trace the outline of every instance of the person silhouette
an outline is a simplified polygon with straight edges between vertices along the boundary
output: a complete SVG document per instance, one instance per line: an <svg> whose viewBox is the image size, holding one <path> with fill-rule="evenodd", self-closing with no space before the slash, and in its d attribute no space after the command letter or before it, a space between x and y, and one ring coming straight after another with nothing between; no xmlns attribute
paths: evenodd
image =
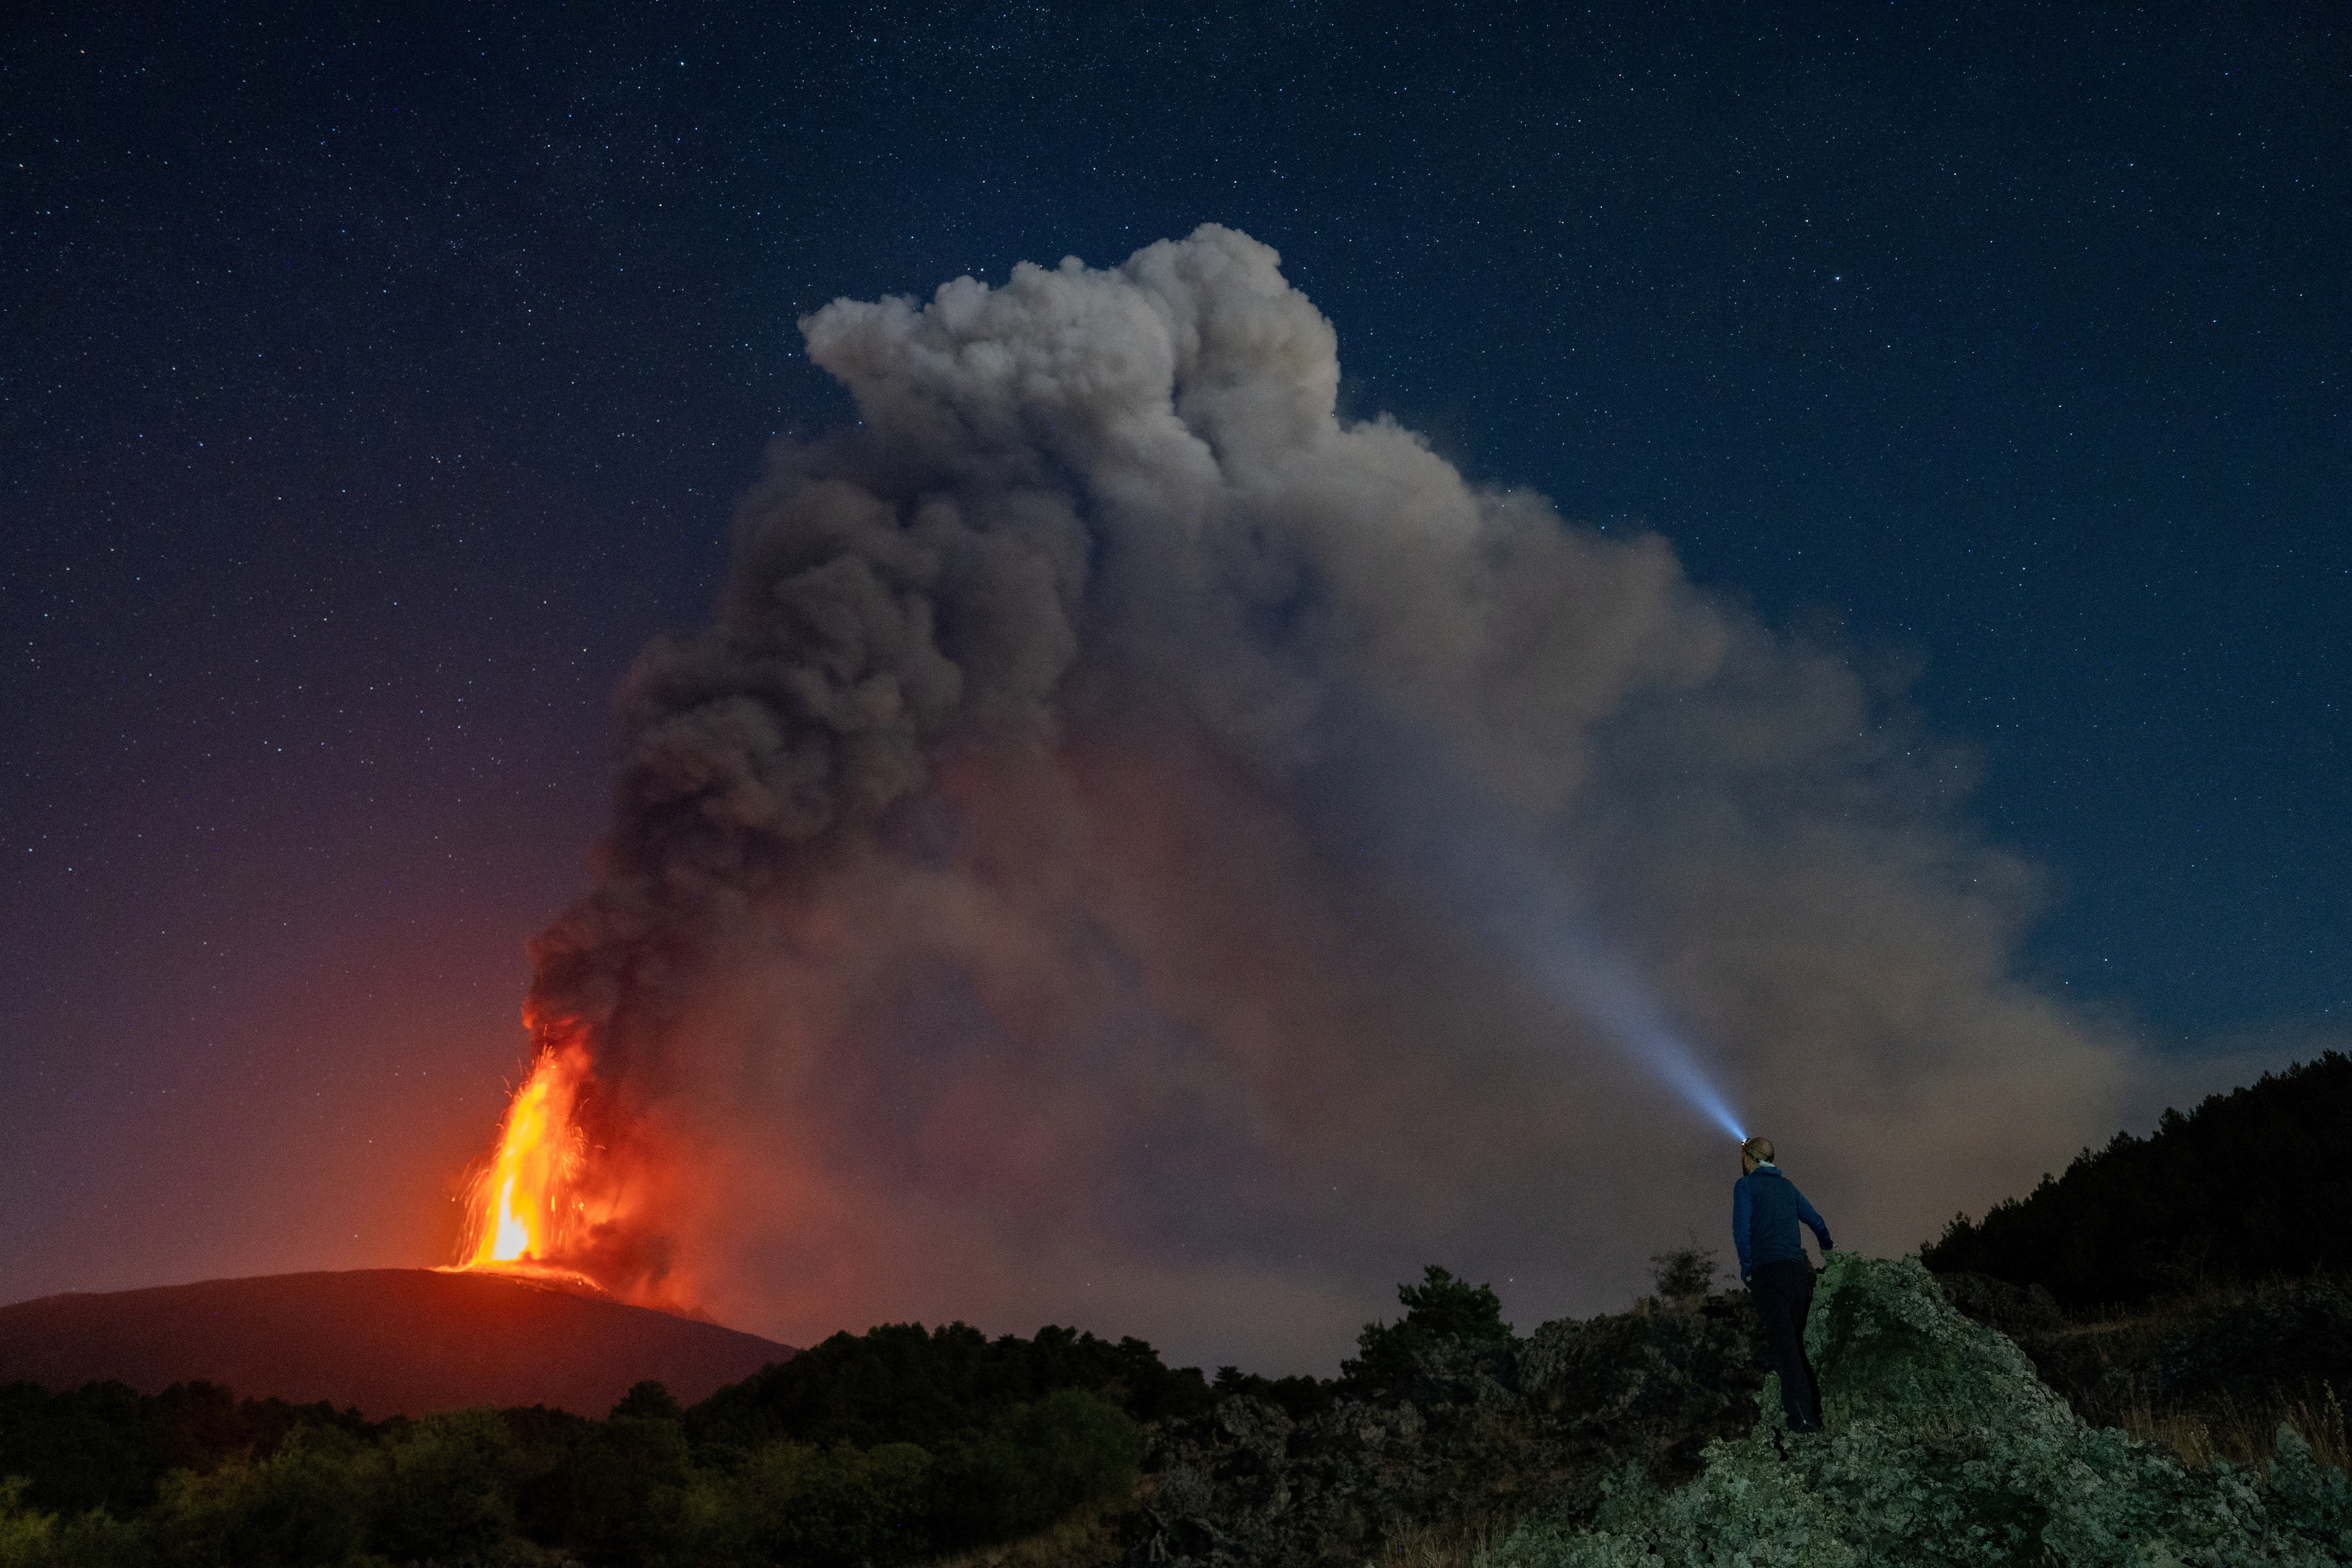
<svg viewBox="0 0 2352 1568"><path fill-rule="evenodd" d="M1741 1146L1743 1173L1734 1186L1733 1233L1742 1283L1748 1289L1758 1309L1768 1356L1780 1379L1781 1399L1790 1432L1813 1432L1821 1429L1819 1385L1803 1348L1804 1331L1814 1283L1813 1268L1802 1247L1800 1222L1813 1232L1823 1255L1833 1249L1825 1221L1774 1163L1776 1150L1770 1140L1759 1136L1746 1140Z"/></svg>

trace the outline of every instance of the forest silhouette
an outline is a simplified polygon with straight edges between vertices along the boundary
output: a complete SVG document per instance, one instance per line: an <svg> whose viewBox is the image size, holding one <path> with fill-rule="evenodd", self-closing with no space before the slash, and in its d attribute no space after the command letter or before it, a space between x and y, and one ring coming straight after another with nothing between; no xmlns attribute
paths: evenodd
<svg viewBox="0 0 2352 1568"><path fill-rule="evenodd" d="M2146 1138L2120 1131L2101 1150L2084 1149L2061 1176L2046 1175L2032 1194L1996 1205L1978 1222L1959 1215L1921 1256L1934 1272L1979 1274L2021 1286L2040 1285L2066 1308L2137 1304L2200 1285L2347 1268L2352 1258L2352 1058L2332 1051L2224 1095L2210 1097L2188 1114L2168 1109Z"/></svg>

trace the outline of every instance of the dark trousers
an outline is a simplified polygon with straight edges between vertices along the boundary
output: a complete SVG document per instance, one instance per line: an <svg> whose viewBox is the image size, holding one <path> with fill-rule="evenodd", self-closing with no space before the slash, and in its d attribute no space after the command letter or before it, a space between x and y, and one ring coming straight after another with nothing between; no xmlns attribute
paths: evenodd
<svg viewBox="0 0 2352 1568"><path fill-rule="evenodd" d="M1749 1289L1759 1311L1766 1352L1771 1369L1779 1374L1781 1397L1790 1430L1802 1432L1820 1430L1818 1385L1803 1349L1804 1328L1815 1281L1811 1261L1801 1258L1759 1264L1750 1270Z"/></svg>

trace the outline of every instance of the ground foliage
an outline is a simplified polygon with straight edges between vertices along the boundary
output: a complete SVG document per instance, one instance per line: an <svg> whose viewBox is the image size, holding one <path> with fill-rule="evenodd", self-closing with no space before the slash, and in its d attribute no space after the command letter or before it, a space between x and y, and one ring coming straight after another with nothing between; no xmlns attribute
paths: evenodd
<svg viewBox="0 0 2352 1568"><path fill-rule="evenodd" d="M1170 1369L1148 1342L1130 1337L1113 1343L1075 1330L1048 1326L1028 1340L1008 1335L992 1340L969 1325L955 1323L927 1331L919 1324L883 1325L858 1336L845 1331L714 1394L687 1415L688 1431L696 1442L719 1441L746 1446L780 1438L813 1444L913 1442L934 1449L988 1427L1014 1407L1064 1389L1108 1390L1115 1403L1140 1422L1199 1413L1211 1405L1212 1394L1197 1368Z"/></svg>
<svg viewBox="0 0 2352 1568"><path fill-rule="evenodd" d="M1690 1472L1707 1436L1744 1424L1757 1373L1745 1296L1644 1301L1633 1312L1513 1334L1492 1291L1434 1268L1400 1289L1401 1319L1368 1324L1342 1380L1168 1369L1149 1345L1049 1328L1030 1340L898 1324L835 1338L684 1410L657 1384L640 1384L602 1421L541 1407L369 1424L354 1413L246 1400L198 1384L144 1398L115 1384L53 1394L24 1384L0 1392L0 1453L14 1479L0 1498L0 1568L48 1564L494 1563L883 1565L943 1555L971 1564L1016 1560L991 1543L1060 1542L1055 1564L1172 1555L1226 1562L1348 1561L1432 1520L1506 1527L1562 1486L1597 1496L1601 1471L1631 1453L1668 1476ZM1707 1259L1675 1253L1685 1283Z"/></svg>
<svg viewBox="0 0 2352 1568"><path fill-rule="evenodd" d="M1823 1391L1825 1433L1792 1436L1780 1423L1776 1387L1759 1396L1761 1417L1748 1435L1710 1443L1698 1478L1669 1491L1636 1463L1612 1476L1597 1510L1572 1497L1533 1517L1482 1562L1482 1568L1678 1568L1687 1565L1940 1565L2014 1563L2227 1565L2340 1563L2352 1559L2352 1496L2342 1471L2317 1464L2294 1432L2281 1432L2268 1470L2222 1462L2191 1468L2165 1447L2084 1422L2007 1337L1959 1313L1920 1265L1836 1253L1829 1260L1806 1336Z"/></svg>
<svg viewBox="0 0 2352 1568"><path fill-rule="evenodd" d="M1922 1257L1938 1273L1977 1273L2021 1286L2041 1285L2070 1308L2136 1303L2217 1282L2352 1268L2352 1058L2330 1052L2225 1095L2211 1096L2187 1115L2169 1110L2146 1139L2120 1132L2102 1150L2084 1150L2061 1177L2046 1176L2032 1194L1998 1204L1978 1222L1958 1215Z"/></svg>
<svg viewBox="0 0 2352 1568"><path fill-rule="evenodd" d="M1202 1415L1163 1422L1152 1434L1147 1504L1135 1520L1126 1562L1217 1568L1253 1564L1359 1564L1407 1536L1500 1534L1533 1508L1565 1499L1598 1503L1602 1479L1631 1458L1666 1478L1695 1473L1706 1443L1748 1428L1762 1375L1757 1365L1754 1312L1745 1293L1706 1296L1712 1259L1695 1248L1661 1256L1660 1279L1678 1288L1675 1299L1648 1298L1625 1313L1547 1323L1524 1339L1502 1322L1494 1292L1431 1267L1421 1283L1400 1286L1401 1321L1367 1324L1339 1381L1292 1409L1263 1392L1240 1389Z"/></svg>
<svg viewBox="0 0 2352 1568"><path fill-rule="evenodd" d="M1368 1324L1337 1381L1166 1368L1149 1345L1049 1328L1030 1340L898 1324L835 1339L686 1410L649 1383L598 1420L541 1407L370 1424L354 1412L246 1400L199 1384L145 1397L114 1384L55 1394L20 1384L0 1393L0 1567L338 1563L883 1565L933 1559L962 1568L1087 1568L1118 1560L1180 1568L1467 1562L1482 1545L1493 1568L1592 1564L1854 1563L2279 1563L2349 1561L2342 1414L2323 1374L2352 1352L2352 1312L2338 1282L2319 1276L2207 1293L2128 1317L2070 1318L2047 1289L1836 1254L1812 1317L1831 1431L1818 1439L1781 1434L1747 1293L1712 1294L1713 1257L1691 1246L1655 1258L1657 1291L1626 1311L1514 1332L1493 1293L1433 1267L1399 1290L1402 1318ZM2243 1403L2297 1376L2325 1402L2303 1423L2333 1468L2290 1430L2235 1450L2150 1429L2146 1392Z"/></svg>
<svg viewBox="0 0 2352 1568"><path fill-rule="evenodd" d="M2352 1391L2352 1300L2342 1279L2318 1276L2210 1284L2134 1307L2069 1314L2041 1287L2021 1288L1980 1275L1945 1275L1937 1279L1957 1310L2011 1338L2032 1362L2039 1375L2088 1421L2163 1441L2193 1464L2222 1457L2243 1462L2268 1462L2281 1424L2290 1426L2323 1458L2340 1468L2352 1460L2339 1391Z"/></svg>
<svg viewBox="0 0 2352 1568"><path fill-rule="evenodd" d="M53 1394L29 1382L0 1385L0 1475L31 1478L24 1494L37 1507L75 1513L100 1506L122 1516L154 1502L158 1481L173 1468L206 1468L230 1456L274 1449L296 1426L333 1427L365 1435L374 1430L355 1409L338 1412L325 1403L299 1407L278 1399L243 1399L215 1384L194 1382L173 1385L160 1395L142 1396L120 1384L96 1384L81 1391Z"/></svg>
<svg viewBox="0 0 2352 1568"><path fill-rule="evenodd" d="M658 1384L641 1384L602 1421L539 1407L368 1423L356 1412L247 1400L205 1384L144 1397L117 1384L55 1394L21 1383L0 1392L0 1568L361 1563L806 1564L813 1568L898 1563L1027 1536L1070 1518L1115 1512L1131 1500L1145 1444L1141 1421L1209 1410L1218 1398L1196 1369L1169 1370L1148 1344L1046 1328L1032 1340L986 1337L961 1323L932 1331L902 1324L842 1336L684 1410Z"/></svg>

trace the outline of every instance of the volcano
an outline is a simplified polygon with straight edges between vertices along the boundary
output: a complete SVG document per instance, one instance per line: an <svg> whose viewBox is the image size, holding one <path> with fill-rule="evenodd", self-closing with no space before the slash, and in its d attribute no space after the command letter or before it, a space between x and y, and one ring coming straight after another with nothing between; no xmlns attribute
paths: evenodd
<svg viewBox="0 0 2352 1568"><path fill-rule="evenodd" d="M0 1307L0 1384L24 1379L57 1390L112 1378L149 1394L179 1381L209 1380L242 1395L359 1407L368 1417L415 1416L473 1405L547 1405L600 1417L639 1380L658 1380L684 1405L795 1353L793 1348L758 1336L562 1287L489 1273L373 1268L235 1279L114 1292L60 1294Z"/></svg>

